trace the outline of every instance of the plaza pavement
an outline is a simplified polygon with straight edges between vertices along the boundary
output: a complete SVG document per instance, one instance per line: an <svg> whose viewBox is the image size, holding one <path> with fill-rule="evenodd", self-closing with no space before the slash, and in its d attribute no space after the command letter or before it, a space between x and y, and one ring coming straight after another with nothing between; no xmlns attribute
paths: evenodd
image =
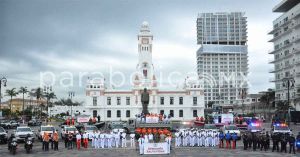
<svg viewBox="0 0 300 157"><path fill-rule="evenodd" d="M26 154L23 143L19 144L16 156L25 157L85 157L132 157L141 156L136 148L129 148L131 147L123 148L101 149L96 149L92 148L77 150L76 149L70 150L64 148L64 143L61 141L59 144L59 151L54 151L50 149L49 152L42 151L42 145L40 141L35 141L33 150L30 154ZM237 149L233 150L222 149L216 148L212 148L192 147L194 148L186 147L182 147L176 148L172 147L171 154L167 155L141 155L145 157L152 156L161 156L184 157L196 157L200 156L209 157L216 157L220 156L229 157L269 157L298 156L300 157L300 153L295 155L294 154L282 153L267 151L268 152L257 150L258 151L247 150L243 150L242 145L242 141L238 141L237 145ZM7 149L7 145L0 145L0 157L5 157L12 156ZM296 125L290 125L295 135L300 131L300 124ZM266 130L270 131L270 125L271 124L267 123L262 126L267 129ZM34 131L38 129L37 127L33 127ZM13 132L13 130L9 130L9 134ZM130 146L129 142L126 146Z"/></svg>

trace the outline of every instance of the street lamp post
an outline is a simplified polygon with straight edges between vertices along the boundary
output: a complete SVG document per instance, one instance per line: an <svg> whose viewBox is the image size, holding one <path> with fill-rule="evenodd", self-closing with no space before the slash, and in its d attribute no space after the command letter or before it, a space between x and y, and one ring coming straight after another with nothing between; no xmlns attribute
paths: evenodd
<svg viewBox="0 0 300 157"><path fill-rule="evenodd" d="M4 77L3 76L0 80L0 111L1 109L1 105L2 101L1 103L2 95L1 90L2 84L3 82L3 86L6 87L7 79Z"/></svg>
<svg viewBox="0 0 300 157"><path fill-rule="evenodd" d="M74 91L70 91L68 92L69 96L69 97L71 101L71 117L73 117L73 111L72 106L73 106L72 102L72 98L75 96L75 92Z"/></svg>
<svg viewBox="0 0 300 157"><path fill-rule="evenodd" d="M48 120L49 116L48 118L49 114L48 108L49 106L48 107L49 103L49 93L52 92L52 86L50 85L44 86L44 89L43 89L46 96L46 104L47 102L46 106L47 104L46 110L47 108L47 118L46 122L48 125Z"/></svg>
<svg viewBox="0 0 300 157"><path fill-rule="evenodd" d="M2 84L3 82L3 86L6 87L7 79L4 77L3 76L0 80L0 110L1 112L1 107L2 103L1 105L2 101L1 103L2 95L1 90ZM2 114L2 116L3 116L3 115ZM0 121L1 121L1 120L0 119Z"/></svg>
<svg viewBox="0 0 300 157"><path fill-rule="evenodd" d="M294 78L284 78L282 79L283 83L282 86L287 88L287 93L288 91L287 96L287 106L288 104L287 108L288 106L287 111L290 105L290 88L294 88L294 84L295 82ZM289 124L290 119L289 118L290 118L289 115L288 116L288 126Z"/></svg>
<svg viewBox="0 0 300 157"><path fill-rule="evenodd" d="M23 87L25 88L21 87L21 91L23 95L23 100L22 113L22 117L23 123L24 125L25 113L24 115L25 111L24 113L25 105L24 94L28 92L27 89L27 87Z"/></svg>
<svg viewBox="0 0 300 157"><path fill-rule="evenodd" d="M221 105L220 101L223 100L224 97L222 97L224 96L219 93L217 96L217 97L219 108L221 107ZM219 109L218 113L221 113L219 112L223 113L223 106L220 112L220 109Z"/></svg>
<svg viewBox="0 0 300 157"><path fill-rule="evenodd" d="M244 116L244 100L247 94L247 92L245 88L242 88L240 92L239 93L240 96L242 100L242 112Z"/></svg>

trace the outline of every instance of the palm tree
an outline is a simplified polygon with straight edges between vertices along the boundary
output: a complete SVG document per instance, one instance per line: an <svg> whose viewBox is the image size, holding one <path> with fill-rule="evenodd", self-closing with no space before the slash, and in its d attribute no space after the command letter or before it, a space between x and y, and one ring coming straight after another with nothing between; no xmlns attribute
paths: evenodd
<svg viewBox="0 0 300 157"><path fill-rule="evenodd" d="M271 89L268 89L268 90L265 94L260 97L260 101L262 104L264 115L265 119L266 117L266 110L268 107L268 115L270 115L271 111L272 104L274 103L271 103L275 101L275 91Z"/></svg>
<svg viewBox="0 0 300 157"><path fill-rule="evenodd" d="M47 99L47 107L46 108L48 114L49 101L52 99L55 99L56 98L56 94L55 96L54 92L50 92L52 93L46 93L45 96Z"/></svg>
<svg viewBox="0 0 300 157"><path fill-rule="evenodd" d="M10 113L12 113L12 98L18 94L16 91L16 88L11 88L13 89L7 89L6 92L7 96L10 96L11 97L10 102Z"/></svg>
<svg viewBox="0 0 300 157"><path fill-rule="evenodd" d="M25 108L24 105L25 107L24 103L25 105L24 100L24 94L26 94L30 91L27 90L27 87L20 87L19 91L20 92L18 93L23 95L23 100L22 113L23 119L24 117L24 112Z"/></svg>
<svg viewBox="0 0 300 157"><path fill-rule="evenodd" d="M43 92L41 88L39 87L35 89L32 89L31 91L32 97L33 95L36 99L37 103L41 106L41 104L39 103L41 99L42 97L43 99ZM41 109L42 111L42 106Z"/></svg>

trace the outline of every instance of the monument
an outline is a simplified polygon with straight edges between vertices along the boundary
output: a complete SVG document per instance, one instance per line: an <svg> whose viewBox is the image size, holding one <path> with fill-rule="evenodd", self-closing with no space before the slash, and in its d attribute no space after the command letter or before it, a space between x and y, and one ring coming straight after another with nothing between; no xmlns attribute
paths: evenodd
<svg viewBox="0 0 300 157"><path fill-rule="evenodd" d="M142 113L145 114L149 114L148 108L149 100L149 93L148 93L146 88L144 88L144 90L141 94L141 99L143 110L142 108Z"/></svg>

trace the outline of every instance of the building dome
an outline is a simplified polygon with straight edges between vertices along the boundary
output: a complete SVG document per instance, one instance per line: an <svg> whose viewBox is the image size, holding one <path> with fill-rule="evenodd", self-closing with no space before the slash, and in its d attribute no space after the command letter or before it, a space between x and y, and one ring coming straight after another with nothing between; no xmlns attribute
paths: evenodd
<svg viewBox="0 0 300 157"><path fill-rule="evenodd" d="M143 27L148 27L149 25L150 24L146 21L143 21L142 26Z"/></svg>
<svg viewBox="0 0 300 157"><path fill-rule="evenodd" d="M140 32L143 33L148 33L146 34L150 33L149 23L146 21L144 21L141 26Z"/></svg>

